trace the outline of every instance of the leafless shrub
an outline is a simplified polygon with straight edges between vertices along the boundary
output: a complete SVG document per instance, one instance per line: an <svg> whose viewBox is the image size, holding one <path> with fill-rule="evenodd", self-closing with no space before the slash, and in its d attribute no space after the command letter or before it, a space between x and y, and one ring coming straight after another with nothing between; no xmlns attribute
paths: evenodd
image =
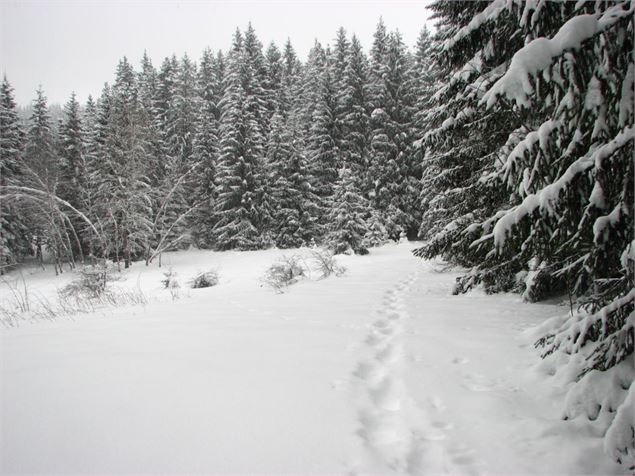
<svg viewBox="0 0 635 476"><path fill-rule="evenodd" d="M90 299L96 299L106 292L108 282L119 280L119 276L113 266L108 263L103 263L98 265L87 265L82 267L79 271L79 278L65 286L60 292L63 295L70 297Z"/></svg>
<svg viewBox="0 0 635 476"><path fill-rule="evenodd" d="M12 296L12 304L21 312L28 312L30 309L30 296L27 284L21 272L19 278L12 282L8 279L2 276L2 281L8 288Z"/></svg>
<svg viewBox="0 0 635 476"><path fill-rule="evenodd" d="M343 275L346 271L346 268L338 264L333 254L329 250L323 249L318 249L316 250L311 250L310 255L312 266L316 271L320 273L322 279L326 278L333 274L338 277Z"/></svg>
<svg viewBox="0 0 635 476"><path fill-rule="evenodd" d="M304 259L298 255L283 256L276 262L269 267L262 278L262 282L273 289L278 293L282 293L284 288L297 282L306 275L305 270Z"/></svg>
<svg viewBox="0 0 635 476"><path fill-rule="evenodd" d="M180 285L177 278L177 273L170 266L169 269L163 273L164 277L161 282L164 286L164 288L169 290L173 301L180 297L179 291Z"/></svg>
<svg viewBox="0 0 635 476"><path fill-rule="evenodd" d="M217 270L209 270L204 272L200 272L196 275L190 280L190 287L195 289L211 287L217 285L219 281L218 274Z"/></svg>

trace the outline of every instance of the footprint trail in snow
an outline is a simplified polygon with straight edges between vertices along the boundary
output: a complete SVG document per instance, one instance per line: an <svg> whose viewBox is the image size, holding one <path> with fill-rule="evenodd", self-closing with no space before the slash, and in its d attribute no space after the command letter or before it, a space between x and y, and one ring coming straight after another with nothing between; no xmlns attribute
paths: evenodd
<svg viewBox="0 0 635 476"><path fill-rule="evenodd" d="M452 424L443 419L444 403L431 398L427 409L419 407L408 393L403 377L404 366L408 363L404 356L404 344L403 339L404 327L410 317L404 301L418 277L418 273L412 273L384 294L381 308L375 312L376 316L364 341L367 348L367 356L359 362L353 373L356 383L361 386L363 399L360 403L358 418L360 425L358 432L373 466L379 465L399 474L478 474L473 466L469 448L453 447L446 440L446 430L452 429Z"/></svg>

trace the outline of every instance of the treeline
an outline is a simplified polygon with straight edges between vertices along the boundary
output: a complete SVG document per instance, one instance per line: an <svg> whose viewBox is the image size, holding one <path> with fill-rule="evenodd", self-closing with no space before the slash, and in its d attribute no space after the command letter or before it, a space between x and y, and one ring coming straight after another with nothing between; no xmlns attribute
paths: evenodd
<svg viewBox="0 0 635 476"><path fill-rule="evenodd" d="M634 7L632 1L540 2L497 0L489 2L435 2L430 6L439 27L434 39L434 64L444 81L437 86L428 113L429 126L420 139L425 153L421 186L425 245L414 253L425 258L440 257L471 270L459 280L457 292L480 285L490 292L516 290L532 301L568 294L569 316L558 321L537 344L545 358L555 359L554 369L577 380L568 393L563 418L592 420L599 434L604 436L606 453L632 471L635 467L635 370L633 364L635 313L634 171Z"/></svg>
<svg viewBox="0 0 635 476"><path fill-rule="evenodd" d="M431 85L428 78L430 37L424 28L412 54L397 31L391 32L379 21L368 57L356 37L338 29L332 48L316 43L303 64L288 41L282 50L272 43L265 51L250 24L244 32L237 30L228 53L205 50L198 64L187 56L166 58L156 69L146 54L136 70L125 57L118 64L113 85L106 84L100 96L80 106L74 95L67 102L60 125L52 125L43 91L38 90L26 128L18 120L11 86L5 77L0 90L2 201L0 239L2 266L10 266L30 255L41 257L45 249L52 253L59 265L92 255L126 262L143 258L149 261L163 251L193 245L220 250L300 246L312 243L326 244L336 251L365 252L366 248L406 235L416 238L421 222L419 203L421 168L420 152L412 143L423 134L421 116L429 100Z"/></svg>
<svg viewBox="0 0 635 476"><path fill-rule="evenodd" d="M415 49L409 53L400 35L379 22L368 57L357 40L340 29L331 48L316 43L304 64L298 60L290 43L280 50L273 44L264 51L252 27L237 32L228 53L205 51L197 66L188 56L166 58L157 71L146 55L138 71L124 58L118 65L115 82L82 108L72 96L57 133L53 133L43 93L39 90L26 131L22 130L6 78L0 89L1 175L0 241L3 267L13 265L31 253L40 256L45 246L60 262L91 254L118 260L151 259L166 250L190 245L223 250L298 246L318 242L338 251L364 252L368 247L403 236L424 238L426 243L414 253L425 258L439 257L469 269L456 286L459 293L481 284L489 292L516 290L531 302L556 294L569 296L570 314L539 342L546 356L559 353L578 381L568 395L565 418L585 417L600 424L607 452L627 467L635 468L635 393L633 364L635 280L634 207L634 121L633 2L540 2L496 0L471 2L437 1L430 6L438 27L433 39L424 28Z"/></svg>

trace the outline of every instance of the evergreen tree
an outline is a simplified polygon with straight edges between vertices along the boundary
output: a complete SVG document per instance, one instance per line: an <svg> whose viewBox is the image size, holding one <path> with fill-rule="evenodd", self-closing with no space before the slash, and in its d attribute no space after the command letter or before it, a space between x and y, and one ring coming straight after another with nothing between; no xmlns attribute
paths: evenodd
<svg viewBox="0 0 635 476"><path fill-rule="evenodd" d="M265 56L265 62L266 74L264 80L264 86L267 96L267 116L269 122L276 111L280 109L284 101L283 94L283 84L284 66L282 62L282 55L274 43L271 43L267 49Z"/></svg>
<svg viewBox="0 0 635 476"><path fill-rule="evenodd" d="M338 174L339 150L336 143L336 125L335 110L336 106L335 89L331 72L326 62L326 53L319 44L315 44L313 51L306 69L306 75L314 78L306 81L304 94L307 100L305 115L309 110L311 114L308 124L309 129L306 133L306 147L309 164L309 171L313 189L319 201L319 209L318 222L324 223ZM318 231L319 236L326 230Z"/></svg>
<svg viewBox="0 0 635 476"><path fill-rule="evenodd" d="M351 42L341 87L342 93L339 98L338 113L342 138L340 147L343 161L348 169L349 167L356 178L358 186L366 196L371 188L367 177L369 145L369 126L370 118L367 112L367 105L368 101L366 87L368 80L368 68L367 59L357 38L353 36Z"/></svg>
<svg viewBox="0 0 635 476"><path fill-rule="evenodd" d="M633 16L628 3L538 4L485 3L460 5L438 1L432 8L442 20L439 38L449 80L434 96L448 101L447 116L423 140L447 176L435 184L438 194L447 193L444 208L451 222L416 254L426 256L443 255L456 263L475 267L463 282L465 288L482 281L489 290L519 288L529 300L541 299L553 292L567 291L580 299L579 313L571 312L568 320L537 343L545 348L545 357L553 353L578 354L577 379L567 398L566 417L596 420L605 436L605 450L627 468L635 465L634 426L630 404L635 387L628 382L628 392L619 376L622 368L632 368L634 334L632 320L635 305L633 244L633 82ZM619 395L608 409L603 406L603 399L579 405L578 395Z"/></svg>
<svg viewBox="0 0 635 476"><path fill-rule="evenodd" d="M40 87L36 93L36 98L33 102L26 143L22 169L24 173L21 180L22 185L39 191L50 198L43 200L33 200L26 203L23 209L29 224L29 234L34 245L36 258L42 261L44 248L48 247L55 259L56 271L61 271L61 262L64 257L72 261L72 254L70 248L71 242L69 237L66 233L66 225L60 215L57 205L53 199L58 194L59 174L59 164L56 152L56 138L53 131L46 97Z"/></svg>
<svg viewBox="0 0 635 476"><path fill-rule="evenodd" d="M158 90L159 86L159 81L157 72L145 51L141 63L141 69L137 75L139 112L142 122L147 125L147 139L149 150L147 168L147 174L153 189L158 190L161 179L162 181L165 164L165 158L166 148L162 133L159 110L156 105L164 103L158 100L159 96ZM165 104L169 103L169 99L165 99ZM170 94L165 93L163 94L169 98Z"/></svg>
<svg viewBox="0 0 635 476"><path fill-rule="evenodd" d="M302 64L298 59L290 40L287 40L282 56L282 80L281 93L279 103L279 110L286 119L288 114L292 118L288 126L299 130L300 125L301 93Z"/></svg>
<svg viewBox="0 0 635 476"><path fill-rule="evenodd" d="M274 209L274 238L276 246L283 248L297 247L309 244L315 234L316 198L313 194L307 174L306 160L296 146L293 137L293 129L287 126L282 115L276 112L272 119L270 136L267 148L267 159L272 175L272 190Z"/></svg>
<svg viewBox="0 0 635 476"><path fill-rule="evenodd" d="M337 254L352 251L358 254L367 254L368 250L364 247L364 238L368 231L366 220L369 210L368 203L358 190L354 176L350 169L344 168L339 170L339 177L335 187L331 208L328 214L328 232L326 240L329 246Z"/></svg>
<svg viewBox="0 0 635 476"><path fill-rule="evenodd" d="M125 57L118 64L115 81L109 100L109 114L105 129L105 141L100 159L104 160L97 181L97 208L107 233L112 239L110 253L118 262L122 257L127 268L133 259L143 256L147 252L152 240L152 200L146 166L148 162L148 131L150 124L145 121L138 99L137 75Z"/></svg>
<svg viewBox="0 0 635 476"><path fill-rule="evenodd" d="M399 32L386 35L384 24L380 21L375 34L375 39L371 52L371 81L369 87L370 103L372 108L369 175L373 188L371 194L374 207L384 216L385 224L391 238L396 239L406 231L415 236L418 232L419 224L416 218L416 210L413 206L419 194L417 172L412 149L412 97L409 87L411 83L409 58Z"/></svg>
<svg viewBox="0 0 635 476"><path fill-rule="evenodd" d="M263 116L258 117L258 113L262 112L262 94L252 59L246 53L247 49L242 34L237 31L228 57L223 96L220 102L221 117L220 128L221 142L218 172L218 195L216 210L214 232L214 246L219 249L256 249L264 246L266 242L260 227L263 221L259 198L262 189L259 173L263 166L263 137L260 120ZM252 33L250 43L251 48L257 46Z"/></svg>
<svg viewBox="0 0 635 476"><path fill-rule="evenodd" d="M14 185L20 183L20 167L23 139L23 132L21 128L13 95L13 89L5 76L0 86L0 186ZM22 257L28 253L29 247L26 224L23 216L19 213L20 207L20 202L2 198L2 206L0 206L0 274L4 274L8 267L12 266L20 261ZM0 195L7 195L0 190Z"/></svg>
<svg viewBox="0 0 635 476"><path fill-rule="evenodd" d="M437 54L438 47L428 29L424 26L418 38L412 63L412 72L411 77L414 100L413 125L413 137L423 137L429 130L433 129L436 119L444 114L444 106L433 102L433 92L440 87L441 79L439 75L439 69L434 59ZM425 237L439 230L440 221L444 218L432 214L431 210L436 210L434 206L438 196L435 192L434 182L443 171L426 153L429 148L416 147L415 154L415 160L422 164L421 170L420 197L418 198L421 224L418 233L419 237ZM443 214L442 210L438 209L435 214Z"/></svg>
<svg viewBox="0 0 635 476"><path fill-rule="evenodd" d="M332 132L332 137L335 143L337 150L337 157L336 167L339 168L344 165L345 159L343 143L345 139L343 131L343 121L348 112L346 106L346 99L347 93L345 79L345 72L348 62L350 45L346 35L344 28L340 27L337 32L333 49L329 52L327 60L333 93L333 106L334 126Z"/></svg>
<svg viewBox="0 0 635 476"><path fill-rule="evenodd" d="M79 105L73 92L64 109L64 117L60 129L60 152L59 156L60 166L60 186L58 192L59 197L65 200L77 209L83 211L83 199L87 182L84 152L85 142ZM84 227L85 223L79 216L73 216L70 222L72 228L71 233L79 238L78 232ZM77 252L83 251L84 244L73 242L73 249Z"/></svg>
<svg viewBox="0 0 635 476"><path fill-rule="evenodd" d="M199 245L208 248L213 246L212 236L214 211L214 204L216 197L216 180L219 151L219 123L220 117L219 104L222 93L222 81L223 59L222 55L216 56L207 48L203 53L198 74L198 89L200 97L200 108L193 145L194 162L199 164L195 176L197 178L196 201L202 203L197 216L197 221L195 231L196 238Z"/></svg>

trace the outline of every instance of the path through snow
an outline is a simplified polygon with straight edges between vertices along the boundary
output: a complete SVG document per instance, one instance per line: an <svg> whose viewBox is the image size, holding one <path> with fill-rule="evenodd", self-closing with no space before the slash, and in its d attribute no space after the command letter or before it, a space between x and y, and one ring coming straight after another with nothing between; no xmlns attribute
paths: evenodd
<svg viewBox="0 0 635 476"><path fill-rule="evenodd" d="M563 310L554 306L523 304L517 296L448 295L456 273L436 271L436 265L411 257L412 243L375 249L369 257L337 257L349 270L345 277L299 283L280 296L260 286L259 276L283 251L272 250L242 253L184 252L164 256L183 280L202 268L219 268L222 283L212 289L192 290L174 303L160 284L163 271L137 264L127 273L129 286L139 283L152 300L146 307L118 309L70 320L30 324L1 331L1 415L0 467L3 473L125 473L412 474L605 474L619 471L601 454L601 440L588 429L559 420L562 391L535 370L539 361L529 342L520 338L522 331ZM38 270L27 279L33 291L53 293L60 281Z"/></svg>

